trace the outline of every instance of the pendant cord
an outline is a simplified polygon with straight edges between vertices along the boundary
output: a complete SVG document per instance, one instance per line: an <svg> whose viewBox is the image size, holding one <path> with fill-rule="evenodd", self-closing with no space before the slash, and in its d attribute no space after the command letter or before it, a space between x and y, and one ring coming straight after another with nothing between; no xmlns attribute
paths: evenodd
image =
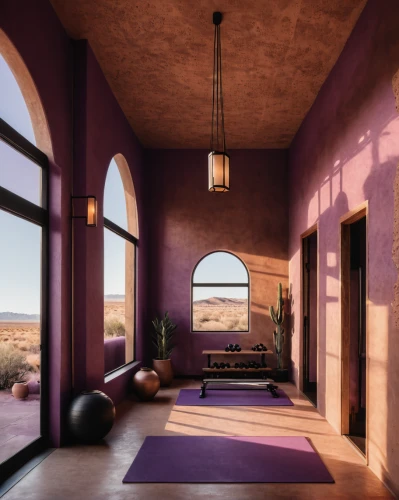
<svg viewBox="0 0 399 500"><path fill-rule="evenodd" d="M214 44L213 85L212 108L212 125L211 130L210 151L220 151L220 146L221 144L223 152L226 152L226 144L224 122L224 109L222 85L222 72L221 47L220 24L215 24L214 39ZM216 127L216 141L215 138L215 125ZM219 112L221 116L219 120Z"/></svg>

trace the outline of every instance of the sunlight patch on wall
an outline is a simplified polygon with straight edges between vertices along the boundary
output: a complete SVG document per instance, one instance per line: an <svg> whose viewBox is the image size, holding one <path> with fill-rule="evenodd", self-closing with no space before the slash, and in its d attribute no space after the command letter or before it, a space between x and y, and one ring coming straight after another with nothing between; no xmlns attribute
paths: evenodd
<svg viewBox="0 0 399 500"><path fill-rule="evenodd" d="M387 441L387 437L388 433L387 424L389 420L388 409L388 378L393 367L388 367L389 333L389 306L369 303L368 308L368 342L367 349L369 365L369 370L368 391L367 395L370 399L368 403L369 437L369 445L372 450L370 454L370 465L377 474L384 474L386 467L386 455L389 445ZM378 381L378 391L372 390L375 381Z"/></svg>
<svg viewBox="0 0 399 500"><path fill-rule="evenodd" d="M310 227L317 221L320 213L319 204L319 191L316 191L309 203L308 210L307 224L309 228Z"/></svg>

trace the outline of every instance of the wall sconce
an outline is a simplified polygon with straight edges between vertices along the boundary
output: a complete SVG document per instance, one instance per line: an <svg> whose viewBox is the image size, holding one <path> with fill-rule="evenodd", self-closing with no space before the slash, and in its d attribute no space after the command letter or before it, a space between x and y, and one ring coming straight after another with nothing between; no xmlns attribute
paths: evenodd
<svg viewBox="0 0 399 500"><path fill-rule="evenodd" d="M91 227L97 227L97 201L95 196L89 196L72 196L72 218L81 218L86 219L86 226ZM86 199L87 203L86 204L86 211L85 215L74 215L74 209L73 200L76 199Z"/></svg>

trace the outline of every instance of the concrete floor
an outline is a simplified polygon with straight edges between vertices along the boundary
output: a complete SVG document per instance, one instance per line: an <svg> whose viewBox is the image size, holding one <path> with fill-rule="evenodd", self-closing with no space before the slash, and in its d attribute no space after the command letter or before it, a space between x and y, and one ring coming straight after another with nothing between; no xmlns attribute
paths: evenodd
<svg viewBox="0 0 399 500"><path fill-rule="evenodd" d="M4 496L4 500L61 500L66 499L125 500L191 500L209 498L213 499L254 500L270 498L313 499L350 498L392 498L383 485L366 466L364 461L347 440L336 432L307 400L290 384L281 384L296 405L291 407L175 407L174 402L181 387L199 387L199 381L181 381L175 381L171 388L161 390L154 401L149 403L138 403L131 398L117 407L117 421L110 433L101 444L94 446L72 446L58 449L36 467ZM239 435L243 436L297 435L309 437L335 479L336 484L123 484L122 480L147 435Z"/></svg>

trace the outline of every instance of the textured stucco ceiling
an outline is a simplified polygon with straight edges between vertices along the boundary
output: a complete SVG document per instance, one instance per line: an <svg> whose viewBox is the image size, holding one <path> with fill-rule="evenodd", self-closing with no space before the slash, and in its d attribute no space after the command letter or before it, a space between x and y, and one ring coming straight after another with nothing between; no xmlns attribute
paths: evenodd
<svg viewBox="0 0 399 500"><path fill-rule="evenodd" d="M327 76L338 58L367 0L50 0L70 36L77 39L88 38L110 85L133 129L144 146L152 148L208 148L211 120L213 37L212 11L220 10L224 16L221 28L226 139L228 148L285 148L289 145Z"/></svg>

